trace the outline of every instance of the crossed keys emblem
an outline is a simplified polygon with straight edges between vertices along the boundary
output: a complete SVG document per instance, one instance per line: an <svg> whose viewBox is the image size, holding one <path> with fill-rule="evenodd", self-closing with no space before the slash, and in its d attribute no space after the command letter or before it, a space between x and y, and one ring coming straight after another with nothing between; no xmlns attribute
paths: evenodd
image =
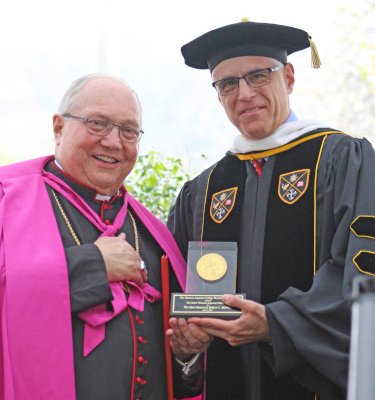
<svg viewBox="0 0 375 400"><path fill-rule="evenodd" d="M236 187L221 191L217 193L213 194L210 209L210 214L212 219L217 223L222 223L228 216L233 209L235 202L237 192L238 188Z"/></svg>
<svg viewBox="0 0 375 400"><path fill-rule="evenodd" d="M304 169L302 170L295 171L280 175L279 181L278 192L280 199L284 202L288 204L292 204L298 200L307 190L309 181L310 169Z"/></svg>

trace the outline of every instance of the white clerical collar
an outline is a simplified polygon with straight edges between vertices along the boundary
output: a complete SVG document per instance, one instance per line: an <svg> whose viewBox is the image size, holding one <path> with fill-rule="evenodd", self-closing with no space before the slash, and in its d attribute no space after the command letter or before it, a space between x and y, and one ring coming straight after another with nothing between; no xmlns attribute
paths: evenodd
<svg viewBox="0 0 375 400"><path fill-rule="evenodd" d="M102 195L98 193L97 192L94 198L96 200L105 201L109 201L112 197L113 196L108 196ZM117 194L119 194L118 192Z"/></svg>
<svg viewBox="0 0 375 400"><path fill-rule="evenodd" d="M65 172L65 171L56 159L54 159L54 163L58 166L58 168Z"/></svg>
<svg viewBox="0 0 375 400"><path fill-rule="evenodd" d="M114 196L108 196L102 195L98 193L97 192L94 198L95 200L104 201L109 201ZM56 164L58 168L64 172L65 172L64 170L56 159L54 159L54 163ZM117 195L119 195L121 193L119 189L116 194Z"/></svg>
<svg viewBox="0 0 375 400"><path fill-rule="evenodd" d="M230 148L230 151L235 154L252 153L250 152L269 150L284 145L309 132L321 128L330 128L326 123L315 120L294 120L290 122L288 120L280 126L269 136L258 140L254 140L245 138L241 135L234 136L233 142Z"/></svg>

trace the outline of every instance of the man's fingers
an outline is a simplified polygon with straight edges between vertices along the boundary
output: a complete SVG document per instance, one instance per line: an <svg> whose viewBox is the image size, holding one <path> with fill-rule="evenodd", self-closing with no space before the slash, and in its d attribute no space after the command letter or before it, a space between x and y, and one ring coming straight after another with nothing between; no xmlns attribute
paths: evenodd
<svg viewBox="0 0 375 400"><path fill-rule="evenodd" d="M143 282L146 283L148 279L147 272L148 271L142 270L141 269L141 274Z"/></svg>
<svg viewBox="0 0 375 400"><path fill-rule="evenodd" d="M186 320L182 318L179 319L171 318L170 323L171 328L166 331L167 336L170 338L171 348L174 354L178 359L183 360L194 354L203 353L208 347L212 341L212 337L200 329L199 327L188 324Z"/></svg>
<svg viewBox="0 0 375 400"><path fill-rule="evenodd" d="M132 281L142 288L147 280L147 274L141 273L141 259L138 253L134 249L126 240L126 235L122 233L117 237L100 237L95 243L101 252L106 266L108 279L110 281Z"/></svg>
<svg viewBox="0 0 375 400"><path fill-rule="evenodd" d="M175 346L180 346L180 342L178 338L181 336L181 332L179 328L177 319L175 318L171 318L169 322L170 322L170 326L171 328L166 331L167 337L168 335L171 341L171 344L175 344Z"/></svg>
<svg viewBox="0 0 375 400"><path fill-rule="evenodd" d="M126 241L126 237L125 233L121 233L116 237L103 237L98 239L94 244L96 244L101 252L107 269L107 273L109 281L132 281L142 288L147 280L147 272L141 269L141 259L139 255L130 244Z"/></svg>
<svg viewBox="0 0 375 400"><path fill-rule="evenodd" d="M179 319L171 319L170 322L172 328L174 333L175 338L182 346L186 346L186 344L196 346L198 341L195 337L190 331L187 323L185 319L181 318Z"/></svg>
<svg viewBox="0 0 375 400"><path fill-rule="evenodd" d="M228 334L225 330L220 329L210 326L206 326L208 327L202 327L202 330L208 335L212 336L216 336L226 340L228 340L229 335Z"/></svg>
<svg viewBox="0 0 375 400"><path fill-rule="evenodd" d="M204 318L192 317L187 321L190 323L198 326L203 328L205 332L208 332L208 329L213 329L224 330L228 329L228 324L229 324L233 321L229 321L213 318Z"/></svg>
<svg viewBox="0 0 375 400"><path fill-rule="evenodd" d="M178 338L181 343L184 344L188 343L191 347L196 348L197 348L201 347L202 343L198 338L193 335L191 327L191 323L189 327L189 325L185 319L179 319L178 321L178 325L180 329L180 335L178 335Z"/></svg>
<svg viewBox="0 0 375 400"><path fill-rule="evenodd" d="M209 334L220 337L226 340L232 345L238 345L246 343L268 341L270 340L270 335L265 308L263 305L250 300L245 300L232 295L223 295L223 302L228 305L242 309L242 313L241 317L235 320L229 321L211 318L189 318L189 322L194 324L200 327Z"/></svg>
<svg viewBox="0 0 375 400"><path fill-rule="evenodd" d="M188 323L188 329L192 337L193 337L198 341L205 344L210 343L211 343L212 339L212 335L208 333L202 329L200 327L190 323Z"/></svg>
<svg viewBox="0 0 375 400"><path fill-rule="evenodd" d="M140 279L134 279L133 282L137 284L137 286L141 287L139 288L144 288L145 284L145 283L142 278Z"/></svg>
<svg viewBox="0 0 375 400"><path fill-rule="evenodd" d="M201 318L193 317L189 318L188 322L197 326L202 330L205 334L219 337L223 339L228 340L231 335L235 321L231 321L223 320L212 318Z"/></svg>
<svg viewBox="0 0 375 400"><path fill-rule="evenodd" d="M137 253L135 253L136 258L134 262L134 269L133 276L128 279L129 280L134 281L139 287L143 288L145 283L147 280L147 275L146 273L145 275L141 269L141 259Z"/></svg>
<svg viewBox="0 0 375 400"><path fill-rule="evenodd" d="M222 297L222 299L223 303L231 307L233 307L241 309L241 310L245 308L249 305L249 300L246 300L241 298L234 295L228 294L224 294Z"/></svg>
<svg viewBox="0 0 375 400"><path fill-rule="evenodd" d="M212 341L211 335L206 332L199 327L187 322L185 319L179 319L178 322L179 331L178 338L184 343L187 341L189 345L195 348L200 348L205 345Z"/></svg>
<svg viewBox="0 0 375 400"><path fill-rule="evenodd" d="M175 329L175 334L180 343L185 344L188 340L188 338L186 336L187 333L189 336L186 319L180 318L177 321L177 326L176 324L174 325Z"/></svg>

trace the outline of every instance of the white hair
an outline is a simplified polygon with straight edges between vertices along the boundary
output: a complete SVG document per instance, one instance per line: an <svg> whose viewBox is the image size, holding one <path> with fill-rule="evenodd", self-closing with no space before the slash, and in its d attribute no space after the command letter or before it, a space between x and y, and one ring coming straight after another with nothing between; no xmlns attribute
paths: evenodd
<svg viewBox="0 0 375 400"><path fill-rule="evenodd" d="M136 98L140 111L140 119L142 122L142 107L139 98L137 94L134 90L130 88L129 84L124 80L116 75L107 73L92 73L84 76L74 81L69 87L65 93L61 101L57 112L61 115L65 114L69 114L83 106L82 101L80 94L81 91L86 84L91 81L101 79L105 79L119 82L128 87L132 90Z"/></svg>

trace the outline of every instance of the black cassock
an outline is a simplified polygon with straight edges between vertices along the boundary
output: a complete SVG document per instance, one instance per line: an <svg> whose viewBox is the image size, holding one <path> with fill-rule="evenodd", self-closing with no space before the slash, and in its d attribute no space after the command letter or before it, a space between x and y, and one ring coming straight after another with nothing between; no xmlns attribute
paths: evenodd
<svg viewBox="0 0 375 400"><path fill-rule="evenodd" d="M105 324L105 340L84 358L83 354L84 322L78 317L79 313L94 306L107 303L108 307L113 299L107 277L104 261L98 248L93 244L102 233L78 211L70 202L57 192L57 196L81 244L77 246L51 192L51 188L47 185L48 190L65 250L68 268L72 317L76 395L77 400L130 400L133 386L133 399L167 400L164 346L164 332L162 320L162 305L161 300L154 303L145 302L144 312L140 312L130 307ZM123 196L116 196L109 201L95 199L96 192L73 181L51 162L44 168L49 172L53 173L70 186L98 213L102 220L112 223L123 204ZM148 274L148 283L161 292L161 280L160 269L161 257L164 252L133 211L138 233L140 256L146 263ZM196 377L191 377L186 381L175 379L175 392L182 397L187 397L200 391L195 388ZM123 226L116 235L123 231L126 235L126 240L135 248L134 227L128 213ZM170 277L171 290L180 291L179 282L172 271ZM175 364L175 378L183 376L176 371L182 369Z"/></svg>
<svg viewBox="0 0 375 400"><path fill-rule="evenodd" d="M352 278L362 272L375 274L375 267L369 257L356 258L360 252L365 255L375 251L375 239L356 234L350 227L358 216L365 216L364 220L371 222L375 213L375 154L369 142L337 133L324 136L322 130L308 133L317 136L292 148L270 155L258 179L250 160L240 160L229 153L217 164L185 184L168 219L168 226L175 238L184 257L187 257L188 242L204 240L238 241L238 263L237 292L247 294L247 298L265 304L273 344L248 344L233 348L221 338L215 338L208 352L207 373L207 400L290 400L315 399L316 394L322 399L344 399L346 393L350 326L350 294ZM232 188L237 188L237 195L233 209L219 202L222 190L227 195ZM308 188L303 192L306 182L293 186L304 172L309 171Z"/></svg>

